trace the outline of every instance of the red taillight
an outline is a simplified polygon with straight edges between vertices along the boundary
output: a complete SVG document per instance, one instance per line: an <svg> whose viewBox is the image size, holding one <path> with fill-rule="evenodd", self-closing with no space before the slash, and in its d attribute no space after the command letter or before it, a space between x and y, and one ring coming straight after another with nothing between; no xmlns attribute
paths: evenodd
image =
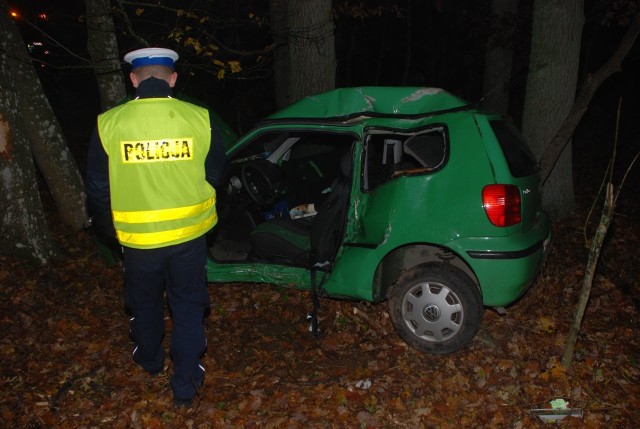
<svg viewBox="0 0 640 429"><path fill-rule="evenodd" d="M521 222L521 201L519 187L512 185L494 184L496 185L488 185L484 187L482 192L483 206L490 221L493 225L500 227L507 227Z"/></svg>

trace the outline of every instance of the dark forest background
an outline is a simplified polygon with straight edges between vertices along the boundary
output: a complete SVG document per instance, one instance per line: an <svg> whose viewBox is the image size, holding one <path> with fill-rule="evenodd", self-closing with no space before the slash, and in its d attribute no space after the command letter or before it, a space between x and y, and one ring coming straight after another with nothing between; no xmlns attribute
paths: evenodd
<svg viewBox="0 0 640 429"><path fill-rule="evenodd" d="M495 43L512 45L516 54L511 77L505 77L504 83L510 90L510 115L519 124L528 64L531 12L534 0L519 0L517 15L507 22L496 22L491 15L490 1L457 0L443 1L405 1L370 0L363 2L336 0L334 4L337 67L336 87L374 85L392 86L407 85L440 87L473 102L491 95L483 93L483 69L487 41L492 34ZM117 2L127 14L115 13L121 58L128 51L143 46L126 29L130 25L138 35L154 45L176 49L182 55L176 67L179 75L176 91L211 106L238 133L244 132L256 122L276 109L271 62L264 49L273 42L269 24L269 2L265 0L245 0L222 2L201 0L193 2L170 1L155 5L142 2ZM82 155L100 109L94 71L86 50L86 19L83 0L50 1L8 2L20 15L17 20L47 94L73 152ZM612 142L616 108L619 98L623 96L625 112L638 112L640 49L636 46L624 62L624 70L607 80L599 90L574 138L588 137L591 145L581 147L581 164L575 170L597 168L603 141ZM610 55L624 31L624 24L610 15L610 2L593 0L585 3L586 22L582 38L581 80L600 66ZM243 70L218 78L216 69L171 38L176 30L187 29L197 36L193 20L166 9L162 5L196 11L201 18L205 10L216 22L215 40L221 44L215 54L223 61L238 61ZM639 131L636 123L629 121L622 124L625 141L637 140ZM509 27L515 28L514 37L500 39ZM210 40L210 35L203 30L200 40Z"/></svg>

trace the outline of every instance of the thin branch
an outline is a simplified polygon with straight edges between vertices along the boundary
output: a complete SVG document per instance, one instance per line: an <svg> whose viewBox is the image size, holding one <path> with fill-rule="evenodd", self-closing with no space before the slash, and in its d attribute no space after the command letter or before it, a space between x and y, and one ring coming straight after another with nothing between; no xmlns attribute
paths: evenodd
<svg viewBox="0 0 640 429"><path fill-rule="evenodd" d="M205 30L202 30L203 34L207 36L213 40L219 47L228 53L233 54L239 56L244 56L248 57L251 56L266 55L270 53L278 47L285 45L284 43L274 43L267 45L267 47L262 49L252 50L247 51L243 50L239 50L229 47L221 42L214 34L210 33Z"/></svg>
<svg viewBox="0 0 640 429"><path fill-rule="evenodd" d="M612 169L612 164L610 160L597 193L593 201L593 203L588 213L583 226L583 236L584 242L586 247L589 247L589 240L587 237L587 227L590 220L592 214L596 206L601 194L604 187L607 182L606 178L609 174L609 170Z"/></svg>
<svg viewBox="0 0 640 429"><path fill-rule="evenodd" d="M68 54L84 63L90 63L87 59L71 51L71 50L61 43L55 38L38 26L28 19L22 16L21 20L28 24L30 27L38 32L46 39L52 42L52 44L60 48L68 53Z"/></svg>
<svg viewBox="0 0 640 429"><path fill-rule="evenodd" d="M612 151L611 162L611 168L609 172L609 183L613 183L613 173L615 166L616 159L619 134L619 128L621 112L622 102L622 96L619 99L618 107L616 115L616 122L614 136L614 143Z"/></svg>
<svg viewBox="0 0 640 429"><path fill-rule="evenodd" d="M132 23L128 15L125 10L123 0L117 0L120 9L120 13L123 19L128 34L136 40L143 46L148 47L150 43L145 39L139 36L138 35L133 28ZM129 4L133 3L125 2ZM160 6L159 4L154 6Z"/></svg>

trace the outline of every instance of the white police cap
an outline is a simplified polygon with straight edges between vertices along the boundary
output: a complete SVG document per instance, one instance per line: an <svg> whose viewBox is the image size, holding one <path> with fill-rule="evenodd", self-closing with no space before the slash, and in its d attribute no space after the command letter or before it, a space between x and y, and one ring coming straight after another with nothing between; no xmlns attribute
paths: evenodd
<svg viewBox="0 0 640 429"><path fill-rule="evenodd" d="M160 65L169 67L169 68L174 69L174 62L178 60L179 56L175 51L164 48L144 48L129 52L124 56L124 60L132 65L132 69L143 66L150 65Z"/></svg>

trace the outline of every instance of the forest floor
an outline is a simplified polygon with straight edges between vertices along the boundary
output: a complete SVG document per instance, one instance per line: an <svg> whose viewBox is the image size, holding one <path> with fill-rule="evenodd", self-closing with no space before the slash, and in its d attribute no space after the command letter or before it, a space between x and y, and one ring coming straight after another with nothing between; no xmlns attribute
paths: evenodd
<svg viewBox="0 0 640 429"><path fill-rule="evenodd" d="M449 356L428 355L406 347L394 331L386 311L386 303L372 304L322 299L320 317L324 334L317 340L310 335L305 317L312 303L308 293L260 284L210 284L212 311L206 323L209 348L202 362L207 371L205 385L190 409L174 409L169 385L170 363L159 377L152 378L132 362L127 315L124 310L122 268L106 266L87 233L53 232L67 258L44 268L7 257L0 257L0 427L13 428L316 428L372 428L521 427L612 428L637 427L640 417L640 333L638 329L640 294L640 237L639 208L630 189L619 207L603 251L571 367L566 370L560 362L578 296L588 254L582 230L592 201L580 202L573 216L554 226L554 239L546 266L530 291L502 315L487 308L478 336L464 349ZM576 413L556 423L544 422L530 410L551 407L550 401L563 398ZM596 210L587 229L592 236L599 214ZM167 346L170 335L170 320L167 316Z"/></svg>

